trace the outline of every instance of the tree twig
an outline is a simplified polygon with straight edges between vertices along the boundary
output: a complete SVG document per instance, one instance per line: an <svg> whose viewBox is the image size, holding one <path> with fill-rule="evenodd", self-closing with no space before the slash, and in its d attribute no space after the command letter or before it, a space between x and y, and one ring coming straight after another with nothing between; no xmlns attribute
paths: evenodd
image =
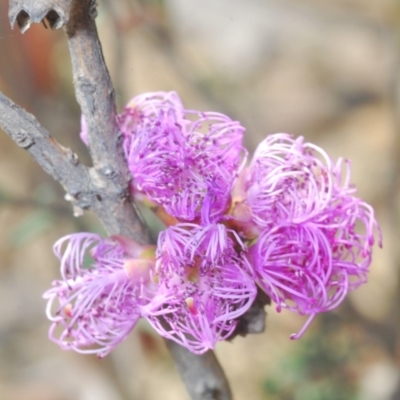
<svg viewBox="0 0 400 400"><path fill-rule="evenodd" d="M64 147L51 137L47 130L41 126L34 116L28 113L1 93L0 94L0 125L16 144L28 151L31 155L42 168L56 180L60 182L69 195L73 197L75 205L83 209L89 208L91 203L90 184L90 176L89 169L80 163L78 157L71 150Z"/></svg>
<svg viewBox="0 0 400 400"><path fill-rule="evenodd" d="M35 118L0 94L0 125L17 144L28 151L43 168L64 186L70 198L77 207L94 210L109 234L122 234L142 243L150 243L150 233L141 220L129 197L129 174L121 147L121 137L116 126L114 90L104 60L94 20L96 13L94 0L72 0L71 7L67 12L69 19L64 21L71 55L76 95L87 124L89 148L93 162L93 168L84 167L73 152L57 143ZM231 400L231 394L227 380L213 352L210 351L201 356L194 355L188 349L166 340L169 349L185 384L193 400ZM22 30L29 28L30 21L39 22L40 18L48 18L49 12L57 8L57 0L48 0L46 9L46 0L39 0L40 8L48 11L39 15L37 8L38 3L31 0L12 0L12 15ZM68 4L67 0L60 0L60 4ZM14 7L17 2L21 9ZM30 6L34 12L30 16Z"/></svg>
<svg viewBox="0 0 400 400"><path fill-rule="evenodd" d="M193 400L232 400L230 388L223 371L213 351L209 351L201 355L196 355L174 342L165 339L167 347L173 358L184 383L190 395Z"/></svg>
<svg viewBox="0 0 400 400"><path fill-rule="evenodd" d="M120 234L130 237L143 244L150 242L150 232L140 218L138 210L129 198L129 185L130 177L124 156L121 144L122 137L117 128L114 89L104 59L94 20L96 14L95 5L92 0L74 0L71 6L70 19L66 26L66 30L72 63L75 90L76 96L87 124L89 148L94 167L91 171L92 181L97 190L96 202L91 206L102 222L109 234Z"/></svg>

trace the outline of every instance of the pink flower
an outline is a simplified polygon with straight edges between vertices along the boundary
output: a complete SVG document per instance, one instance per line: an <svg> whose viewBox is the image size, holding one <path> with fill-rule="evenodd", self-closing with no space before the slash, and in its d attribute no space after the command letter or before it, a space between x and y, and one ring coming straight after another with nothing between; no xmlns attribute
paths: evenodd
<svg viewBox="0 0 400 400"><path fill-rule="evenodd" d="M238 318L250 307L256 295L256 287L250 273L251 268L241 253L237 254L231 234L222 224L212 224L205 227L190 223L174 225L161 233L158 241L156 271L161 291L172 294L169 301L144 316L159 334L184 346L194 353L199 354L214 348L216 342L228 338L236 327Z"/></svg>
<svg viewBox="0 0 400 400"><path fill-rule="evenodd" d="M243 199L235 206L242 232L256 232L257 241L250 251L250 257L256 276L256 281L277 305L277 309L286 308L310 317L301 331L291 338L300 337L316 314L331 310L339 305L347 293L365 282L372 255L372 247L377 235L381 247L381 235L371 206L354 196L356 189L350 182L350 164L340 159L334 164L323 150L312 144L304 143L302 138L294 139L290 135L278 134L269 137L260 144L244 179Z"/></svg>
<svg viewBox="0 0 400 400"><path fill-rule="evenodd" d="M157 287L151 281L149 273L151 265L151 260L135 259L128 255L118 240L104 239L97 235L88 233L81 233L64 237L57 242L54 247L55 252L61 263L61 274L63 279L53 282L53 287L44 294L44 298L48 301L47 310L47 316L52 322L49 332L49 337L63 349L67 350L71 349L82 353L96 353L100 358L106 355L131 332L141 314L141 306L153 300ZM85 258L92 260L91 264L85 267Z"/></svg>
<svg viewBox="0 0 400 400"><path fill-rule="evenodd" d="M134 189L144 193L153 201L163 206L168 213L181 220L192 221L200 218L202 206L206 196L212 199L209 209L209 218L216 220L223 214L228 205L233 184L245 160L246 152L242 146L243 127L225 115L213 112L203 112L184 110L175 92L150 94L135 97L126 108L120 117L120 126L124 136L124 149L133 178Z"/></svg>

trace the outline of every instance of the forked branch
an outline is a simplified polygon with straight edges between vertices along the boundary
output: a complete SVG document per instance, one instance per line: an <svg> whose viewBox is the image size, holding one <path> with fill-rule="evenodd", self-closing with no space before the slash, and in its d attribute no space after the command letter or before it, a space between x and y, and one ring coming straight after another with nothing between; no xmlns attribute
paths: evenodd
<svg viewBox="0 0 400 400"><path fill-rule="evenodd" d="M81 164L75 154L55 141L33 116L0 94L0 125L17 144L28 151L47 173L62 184L75 207L94 211L101 221L109 234L120 234L131 238L143 244L150 243L149 231L140 218L135 206L129 196L129 182L130 178L121 147L121 138L116 125L114 90L104 59L94 20L96 13L95 2L91 0L10 0L10 20L12 24L17 23L22 32L26 31L32 22L48 22L53 30L65 26L71 56L76 96L87 124L89 148L93 163L93 168L89 168ZM213 352L208 352L201 356L193 355L189 350L167 340L167 346L171 353L184 382L193 400L231 400L231 394L228 382Z"/></svg>

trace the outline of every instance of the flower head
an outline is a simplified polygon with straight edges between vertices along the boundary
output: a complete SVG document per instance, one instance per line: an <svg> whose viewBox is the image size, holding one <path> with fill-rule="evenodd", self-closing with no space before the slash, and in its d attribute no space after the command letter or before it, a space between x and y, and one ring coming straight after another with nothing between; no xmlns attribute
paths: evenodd
<svg viewBox="0 0 400 400"><path fill-rule="evenodd" d="M120 118L120 124L124 137L124 149L133 180L134 189L144 193L153 201L163 206L168 213L181 220L192 221L200 217L203 201L208 197L212 198L209 210L211 219L218 219L224 212L228 204L232 186L245 159L246 153L241 143L244 129L239 123L222 114L211 112L200 112L183 109L174 92L154 95L150 94L133 99L128 105Z"/></svg>
<svg viewBox="0 0 400 400"><path fill-rule="evenodd" d="M256 294L256 287L250 273L250 267L243 255L236 252L233 240L229 237L229 233L223 225L215 224L204 227L193 224L178 224L161 233L158 242L156 272L161 290L171 294L169 301L160 306L158 310L153 309L146 317L159 334L176 342L186 347L193 352L199 354L213 348L216 342L225 339L231 335L237 325L237 318L241 315L251 306Z"/></svg>
<svg viewBox="0 0 400 400"><path fill-rule="evenodd" d="M381 235L371 206L354 196L356 189L350 182L350 171L349 164L340 159L334 164L319 147L303 142L301 138L295 140L287 135L280 134L264 141L256 153L249 170L249 178L245 187L247 196L241 204L245 204L254 224L258 225L260 234L250 252L257 282L277 305L277 309L286 308L304 315L310 315L310 319L299 333L292 338L300 337L313 317L318 313L331 310L340 304L347 293L366 281L366 277L372 257L372 247L377 235L381 246Z"/></svg>
<svg viewBox="0 0 400 400"><path fill-rule="evenodd" d="M103 357L128 335L135 325L141 314L140 307L153 299L156 288L151 283L149 277L150 260L133 259L127 256L122 245L116 241L102 238L96 234L82 233L64 237L55 244L55 252L61 262L61 268L62 280L53 282L53 287L44 294L44 298L48 300L47 315L52 322L49 332L49 338L65 349L71 349L83 353L96 353L99 357ZM85 267L85 258L93 259L91 265Z"/></svg>

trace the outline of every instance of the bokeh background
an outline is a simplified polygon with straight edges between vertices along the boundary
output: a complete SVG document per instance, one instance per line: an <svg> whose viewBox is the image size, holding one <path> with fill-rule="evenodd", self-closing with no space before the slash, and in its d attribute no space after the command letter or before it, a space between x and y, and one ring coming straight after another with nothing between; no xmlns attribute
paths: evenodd
<svg viewBox="0 0 400 400"><path fill-rule="evenodd" d="M118 105L122 107L132 96L146 91L177 90L188 108L224 112L247 126L246 143L252 152L260 140L270 133L285 132L303 136L321 146L334 157L342 156L353 160L353 179L361 197L373 205L384 236L384 250L376 249L368 284L356 291L334 312L317 317L301 340L291 342L288 335L299 330L305 319L288 312L277 314L273 307L269 307L266 333L219 344L216 351L230 381L237 400L400 400L400 294L399 290L400 254L400 3L394 0L103 0L99 4L98 25L106 57L116 89ZM52 245L60 236L77 231L103 231L99 223L92 215L74 218L61 188L0 130L0 400L187 400L188 396L161 341L146 324L140 323L126 341L104 360L62 351L47 339L48 322L45 317L42 294L58 275L58 264L52 253ZM72 147L86 163L88 157L78 137L80 112L74 97L69 56L63 32L46 30L43 26L34 26L24 35L10 29L7 18L8 0L0 0L0 90L31 112L63 145Z"/></svg>

